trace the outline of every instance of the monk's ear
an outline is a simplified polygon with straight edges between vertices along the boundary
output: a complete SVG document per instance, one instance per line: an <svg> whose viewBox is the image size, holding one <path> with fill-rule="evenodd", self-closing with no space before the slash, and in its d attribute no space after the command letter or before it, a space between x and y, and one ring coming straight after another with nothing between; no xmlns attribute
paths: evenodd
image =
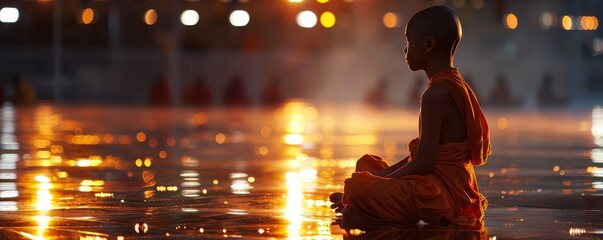
<svg viewBox="0 0 603 240"><path fill-rule="evenodd" d="M436 39L432 36L428 36L425 42L425 46L426 52L432 52L435 48L436 43Z"/></svg>

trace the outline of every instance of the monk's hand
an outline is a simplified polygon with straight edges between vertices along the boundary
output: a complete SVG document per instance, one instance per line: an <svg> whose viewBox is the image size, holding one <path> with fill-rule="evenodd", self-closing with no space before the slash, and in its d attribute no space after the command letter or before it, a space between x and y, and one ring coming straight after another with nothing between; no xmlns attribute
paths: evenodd
<svg viewBox="0 0 603 240"><path fill-rule="evenodd" d="M352 173L352 178L357 177L367 176L371 176L372 174L370 172L366 171L362 171L360 172L356 172Z"/></svg>
<svg viewBox="0 0 603 240"><path fill-rule="evenodd" d="M329 201L332 203L330 207L336 210L334 211L338 213L341 212L344 207L344 205L342 202L343 193L339 192L334 192L336 193L332 193L329 197Z"/></svg>
<svg viewBox="0 0 603 240"><path fill-rule="evenodd" d="M331 203L335 203L340 202L343 196L343 193L339 192L335 192L333 193L329 196L329 200Z"/></svg>

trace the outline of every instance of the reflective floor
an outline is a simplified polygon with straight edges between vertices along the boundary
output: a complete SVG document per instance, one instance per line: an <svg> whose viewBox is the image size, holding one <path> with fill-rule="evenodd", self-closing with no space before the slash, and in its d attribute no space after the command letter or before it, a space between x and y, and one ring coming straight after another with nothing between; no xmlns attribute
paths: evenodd
<svg viewBox="0 0 603 240"><path fill-rule="evenodd" d="M382 155L392 163L406 155L406 142L417 135L417 110L375 109L358 106L328 106L297 102L291 102L278 109L216 109L128 107L93 105L72 106L44 104L22 110L5 103L0 110L0 239L154 239L158 238L187 239L203 238L212 239L394 239L417 238L446 239L602 239L603 233L603 108L539 112L535 111L486 111L492 131L493 155L486 166L476 168L481 190L490 202L484 225L477 226L385 226L368 229L342 229L327 202L329 193L342 190L342 182L353 170L355 159L365 153Z"/></svg>

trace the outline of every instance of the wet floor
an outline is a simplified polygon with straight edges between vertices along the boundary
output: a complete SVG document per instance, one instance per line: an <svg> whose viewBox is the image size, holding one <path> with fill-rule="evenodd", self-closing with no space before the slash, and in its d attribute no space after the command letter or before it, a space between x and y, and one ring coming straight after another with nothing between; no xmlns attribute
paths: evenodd
<svg viewBox="0 0 603 240"><path fill-rule="evenodd" d="M486 111L492 131L493 154L486 166L476 168L480 189L490 202L484 223L477 226L385 226L367 229L342 230L327 202L329 193L342 190L342 182L353 170L354 160L365 153L382 155L392 163L406 155L406 141L417 135L417 110L374 109L357 106L328 106L297 102L291 102L278 109L229 109L157 108L126 106L80 105L76 106L45 104L26 109L17 109L5 103L0 110L0 239L154 239L158 238L255 239L419 239L602 239L603 233L603 109L547 111Z"/></svg>

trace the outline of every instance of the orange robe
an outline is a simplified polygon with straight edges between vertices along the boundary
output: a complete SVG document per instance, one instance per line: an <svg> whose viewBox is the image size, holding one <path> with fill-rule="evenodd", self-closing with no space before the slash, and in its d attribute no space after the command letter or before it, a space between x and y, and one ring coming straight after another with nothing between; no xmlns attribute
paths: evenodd
<svg viewBox="0 0 603 240"><path fill-rule="evenodd" d="M435 74L429 81L428 88L435 84L441 84L448 90L465 119L467 132L467 140L460 142L453 142L440 145L436 157L436 163L431 173L424 175L412 175L404 176L398 179L378 177L372 174L387 167L387 163L377 156L365 155L357 163L357 173L345 181L343 203L356 213L371 219L393 222L408 222L415 223L421 220L428 222L438 222L442 217L452 221L479 221L483 219L487 201L479 191L473 165L484 165L491 152L488 125L474 93L456 69L452 69ZM408 146L411 153L410 160L418 150L418 139L413 139Z"/></svg>

